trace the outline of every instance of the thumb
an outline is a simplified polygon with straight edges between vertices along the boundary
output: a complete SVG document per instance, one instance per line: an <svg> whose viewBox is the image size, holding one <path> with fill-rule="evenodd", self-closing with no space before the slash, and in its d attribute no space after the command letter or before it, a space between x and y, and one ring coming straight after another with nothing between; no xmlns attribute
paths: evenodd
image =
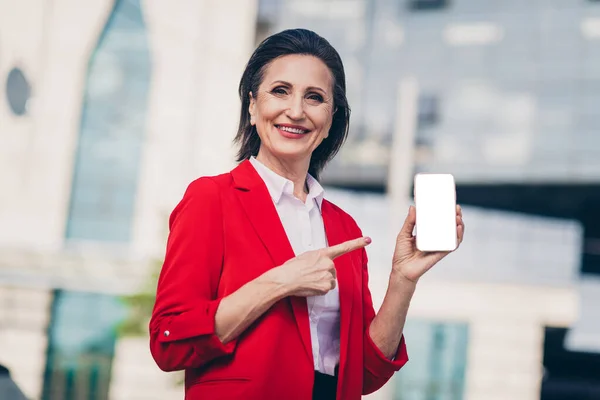
<svg viewBox="0 0 600 400"><path fill-rule="evenodd" d="M399 234L399 236L407 238L412 238L415 225L416 221L416 211L415 207L411 205L409 208L409 211Z"/></svg>

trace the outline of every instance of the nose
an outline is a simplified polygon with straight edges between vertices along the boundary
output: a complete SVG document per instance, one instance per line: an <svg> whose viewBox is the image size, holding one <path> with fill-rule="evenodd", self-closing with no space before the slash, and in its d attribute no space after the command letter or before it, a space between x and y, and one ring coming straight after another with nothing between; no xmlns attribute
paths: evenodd
<svg viewBox="0 0 600 400"><path fill-rule="evenodd" d="M291 97L289 101L289 106L286 112L286 114L290 119L295 120L300 120L304 118L304 99L302 95L298 94Z"/></svg>

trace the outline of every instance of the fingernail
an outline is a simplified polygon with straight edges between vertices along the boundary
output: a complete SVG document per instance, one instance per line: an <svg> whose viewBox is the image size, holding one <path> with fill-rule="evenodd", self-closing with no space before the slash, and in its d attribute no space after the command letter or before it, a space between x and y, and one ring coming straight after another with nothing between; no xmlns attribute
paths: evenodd
<svg viewBox="0 0 600 400"><path fill-rule="evenodd" d="M365 240L366 243L369 244L373 241L371 239L370 237L366 237Z"/></svg>

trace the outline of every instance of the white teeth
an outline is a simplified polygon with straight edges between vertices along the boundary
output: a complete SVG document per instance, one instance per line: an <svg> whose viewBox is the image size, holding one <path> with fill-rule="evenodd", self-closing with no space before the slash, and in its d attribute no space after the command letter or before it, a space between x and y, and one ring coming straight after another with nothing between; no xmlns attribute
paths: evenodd
<svg viewBox="0 0 600 400"><path fill-rule="evenodd" d="M307 132L307 131L300 129L293 128L282 126L278 126L279 129L292 133L299 134L303 134Z"/></svg>

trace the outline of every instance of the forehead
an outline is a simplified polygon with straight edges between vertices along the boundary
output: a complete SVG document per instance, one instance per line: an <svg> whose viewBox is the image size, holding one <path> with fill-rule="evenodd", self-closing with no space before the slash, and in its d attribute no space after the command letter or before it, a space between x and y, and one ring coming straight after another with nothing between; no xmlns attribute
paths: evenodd
<svg viewBox="0 0 600 400"><path fill-rule="evenodd" d="M263 83L268 85L276 81L285 81L295 86L304 87L315 86L327 90L331 90L333 78L330 71L323 61L316 57L308 55L285 55L274 60L268 65L263 79Z"/></svg>

